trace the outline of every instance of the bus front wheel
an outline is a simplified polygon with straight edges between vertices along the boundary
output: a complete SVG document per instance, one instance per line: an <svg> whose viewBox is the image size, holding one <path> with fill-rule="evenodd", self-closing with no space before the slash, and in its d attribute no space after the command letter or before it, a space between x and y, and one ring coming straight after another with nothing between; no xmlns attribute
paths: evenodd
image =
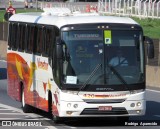
<svg viewBox="0 0 160 129"><path fill-rule="evenodd" d="M48 99L48 108L49 118L53 119L51 118L53 118L52 113L52 94L49 90Z"/></svg>
<svg viewBox="0 0 160 129"><path fill-rule="evenodd" d="M52 94L49 90L48 97L48 106L49 118L53 119L54 123L58 123L57 124L62 122L63 121L61 117L56 116L52 114Z"/></svg>

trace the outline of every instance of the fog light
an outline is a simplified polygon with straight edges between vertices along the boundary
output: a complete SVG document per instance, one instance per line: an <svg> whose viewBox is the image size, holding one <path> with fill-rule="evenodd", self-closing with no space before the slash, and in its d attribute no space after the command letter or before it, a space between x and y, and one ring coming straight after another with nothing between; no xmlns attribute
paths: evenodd
<svg viewBox="0 0 160 129"><path fill-rule="evenodd" d="M131 107L135 107L135 103L131 103L130 106Z"/></svg>
<svg viewBox="0 0 160 129"><path fill-rule="evenodd" d="M138 106L140 107L141 106L141 102L138 102L137 105Z"/></svg>
<svg viewBox="0 0 160 129"><path fill-rule="evenodd" d="M138 115L139 114L141 113L141 110L138 110L136 111Z"/></svg>
<svg viewBox="0 0 160 129"><path fill-rule="evenodd" d="M69 109L71 107L71 103L68 103L67 106Z"/></svg>
<svg viewBox="0 0 160 129"><path fill-rule="evenodd" d="M73 107L76 108L78 107L78 104L74 104Z"/></svg>
<svg viewBox="0 0 160 129"><path fill-rule="evenodd" d="M67 116L68 115L70 115L74 112L70 111L66 111Z"/></svg>

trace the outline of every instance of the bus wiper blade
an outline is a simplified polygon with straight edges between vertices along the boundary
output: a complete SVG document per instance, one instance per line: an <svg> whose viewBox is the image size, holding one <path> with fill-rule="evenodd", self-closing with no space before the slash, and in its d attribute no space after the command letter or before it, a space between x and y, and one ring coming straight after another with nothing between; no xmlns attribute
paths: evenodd
<svg viewBox="0 0 160 129"><path fill-rule="evenodd" d="M127 89L129 89L128 86L128 84L127 83L119 73L113 66L109 65L108 66L113 73L115 73L115 74L120 81L124 84L125 84Z"/></svg>
<svg viewBox="0 0 160 129"><path fill-rule="evenodd" d="M90 75L84 83L80 88L79 91L80 91L86 87L88 83L95 74L102 64L97 64L97 65L91 73Z"/></svg>

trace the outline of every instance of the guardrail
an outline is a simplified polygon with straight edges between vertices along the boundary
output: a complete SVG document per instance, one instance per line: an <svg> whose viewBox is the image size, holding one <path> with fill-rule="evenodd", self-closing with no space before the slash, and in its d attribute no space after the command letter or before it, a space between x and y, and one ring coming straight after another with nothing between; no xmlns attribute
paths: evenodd
<svg viewBox="0 0 160 129"><path fill-rule="evenodd" d="M39 8L42 9L48 7L48 8L53 7L66 7L71 9L71 11L78 11L85 12L86 8L86 5L90 5L90 7L93 6L98 6L97 11L102 14L112 15L125 16L132 16L142 18L149 18L160 19L160 1L158 0L98 0L98 4L97 2L78 2L78 5L77 2L56 2L39 2Z"/></svg>
<svg viewBox="0 0 160 129"><path fill-rule="evenodd" d="M56 7L64 7L68 8L72 11L75 11L86 12L86 9L89 4L91 8L92 7L97 7L98 3L96 2L38 2L38 7L43 10L43 8L47 8L45 7L49 8Z"/></svg>
<svg viewBox="0 0 160 129"><path fill-rule="evenodd" d="M158 0L99 0L98 5L98 9L99 13L107 14L112 15L127 16L131 16L143 18L153 18L160 19L160 1Z"/></svg>

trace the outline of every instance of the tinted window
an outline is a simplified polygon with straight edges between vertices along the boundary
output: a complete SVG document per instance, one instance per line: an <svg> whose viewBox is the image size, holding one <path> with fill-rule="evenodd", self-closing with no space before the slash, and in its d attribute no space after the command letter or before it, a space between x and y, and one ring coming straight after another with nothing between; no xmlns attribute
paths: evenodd
<svg viewBox="0 0 160 129"><path fill-rule="evenodd" d="M55 35L54 34L54 30L51 28L46 28L44 31L44 40L43 47L43 51L45 55L49 55L49 52L51 48L50 48L52 45L54 41Z"/></svg>
<svg viewBox="0 0 160 129"><path fill-rule="evenodd" d="M11 49L12 39L12 34L11 36L12 32L12 23L9 23L9 32L8 41L9 49Z"/></svg>
<svg viewBox="0 0 160 129"><path fill-rule="evenodd" d="M15 49L17 49L17 44L16 44L18 37L17 33L18 31L18 24L17 23L13 23L12 25L11 34L11 39L12 43L10 44L12 44L12 48Z"/></svg>
<svg viewBox="0 0 160 129"><path fill-rule="evenodd" d="M33 48L36 36L36 30L35 26L31 25L30 24L27 28L27 42L26 46L27 48L27 52L31 52L32 53L33 52Z"/></svg>
<svg viewBox="0 0 160 129"><path fill-rule="evenodd" d="M25 47L25 40L26 32L26 28L25 24L20 24L18 28L18 33L19 37L17 41L18 46L19 50L20 50L24 51Z"/></svg>

